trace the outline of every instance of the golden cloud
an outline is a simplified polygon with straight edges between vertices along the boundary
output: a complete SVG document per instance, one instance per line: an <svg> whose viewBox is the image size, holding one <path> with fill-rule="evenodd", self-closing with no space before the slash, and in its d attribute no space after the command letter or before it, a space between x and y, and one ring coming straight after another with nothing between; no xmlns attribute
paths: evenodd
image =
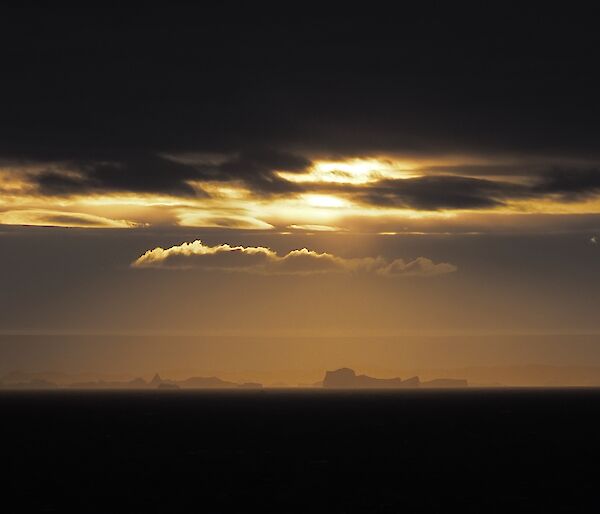
<svg viewBox="0 0 600 514"><path fill-rule="evenodd" d="M240 215L217 211L211 212L196 210L184 210L180 209L177 214L178 225L186 227L207 227L233 229L254 230L270 230L274 228L273 225L252 216Z"/></svg>
<svg viewBox="0 0 600 514"><path fill-rule="evenodd" d="M299 225L293 224L286 228L288 228L296 230L314 232L332 232L343 231L346 230L335 226L323 225L313 224L309 224Z"/></svg>
<svg viewBox="0 0 600 514"><path fill-rule="evenodd" d="M129 220L117 220L89 214L48 210L38 209L27 209L25 210L13 210L0 212L0 224L7 225L38 226L68 227L73 228L131 228L139 225Z"/></svg>
<svg viewBox="0 0 600 514"><path fill-rule="evenodd" d="M291 159L292 169L269 168L270 181L247 180L251 173L241 172L253 163L235 161L235 167L187 178L194 170L183 170L173 187L159 187L154 183L130 188L127 182L113 183L121 174L114 175L101 166L101 181L85 178L86 168L65 169L66 163L0 163L0 220L0 224L93 228L124 228L141 225L213 228L232 230L373 233L461 233L558 229L580 223L575 218L591 220L600 214L600 184L596 168L580 163L569 164L566 170L551 170L547 164L500 160L485 161L469 156L446 157L438 159L402 159L391 156L371 157L334 160L312 160L310 166L302 167L303 160ZM184 159L181 163L205 169L206 161L191 162ZM170 167L174 158L169 157L160 164ZM209 162L218 167L219 160Z"/></svg>
<svg viewBox="0 0 600 514"><path fill-rule="evenodd" d="M278 275L307 275L325 273L367 273L387 277L416 276L424 277L440 275L456 272L457 266L447 263L435 263L429 259L422 257L407 262L402 259L388 260L382 257L344 258L328 253L320 253L304 248L291 251L282 256L267 247L247 247L224 244L216 246L208 246L198 240L165 249L159 247L148 251L131 264L133 268L198 269L208 271L232 271Z"/></svg>

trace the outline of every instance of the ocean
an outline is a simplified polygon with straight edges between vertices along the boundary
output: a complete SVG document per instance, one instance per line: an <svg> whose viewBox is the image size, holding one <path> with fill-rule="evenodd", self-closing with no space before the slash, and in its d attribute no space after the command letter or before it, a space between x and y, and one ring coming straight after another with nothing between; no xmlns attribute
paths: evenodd
<svg viewBox="0 0 600 514"><path fill-rule="evenodd" d="M118 513L353 513L445 512L456 509L464 513L513 512L518 508L528 512L592 512L600 507L599 477L600 449L599 423L600 389L491 389L352 391L300 390L184 391L94 391L0 392L0 461L5 473L0 486L0 506L3 513L39 512Z"/></svg>

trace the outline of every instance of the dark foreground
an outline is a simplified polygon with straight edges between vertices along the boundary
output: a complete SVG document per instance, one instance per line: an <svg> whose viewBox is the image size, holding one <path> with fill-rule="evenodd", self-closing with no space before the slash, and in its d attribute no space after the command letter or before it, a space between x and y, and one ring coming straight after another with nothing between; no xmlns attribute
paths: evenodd
<svg viewBox="0 0 600 514"><path fill-rule="evenodd" d="M152 513L157 512L317 513L446 512L458 507L460 512L512 512L518 507L528 512L594 512L599 506L600 433L598 424L599 390L473 390L465 391L333 392L322 391L300 392L257 391L202 393L172 391L152 392L94 392L0 393L0 461L7 474L0 485L2 512Z"/></svg>

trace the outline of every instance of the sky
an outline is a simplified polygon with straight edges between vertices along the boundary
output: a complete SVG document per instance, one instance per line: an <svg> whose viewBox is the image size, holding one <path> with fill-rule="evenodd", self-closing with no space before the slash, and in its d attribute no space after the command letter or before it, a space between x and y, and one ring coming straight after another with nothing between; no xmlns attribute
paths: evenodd
<svg viewBox="0 0 600 514"><path fill-rule="evenodd" d="M527 9L506 3L467 10L436 4L395 13L349 7L331 12L302 4L288 9L182 7L176 4L159 8L2 8L6 28L0 34L0 325L3 352L24 368L37 350L16 337L24 334L55 338L48 345L63 353L56 334L152 335L162 337L166 353L170 336L280 337L283 350L291 337L362 337L353 362L373 365L387 357L372 338L391 337L400 348L411 337L478 337L495 341L480 359L464 344L455 363L492 362L508 335L535 334L537 351L523 356L507 343L515 362L545 361L543 335L565 339L553 363L568 362L569 336L597 338L600 264L599 36L590 13ZM588 344L577 353L580 365L600 359L600 351ZM190 353L180 347L172 351L183 367ZM422 361L439 361L439 352L431 346ZM257 346L258 357L267 360L274 350ZM303 356L318 353L318 345L305 343ZM85 366L92 366L99 350L90 350ZM278 365L288 365L280 347Z"/></svg>

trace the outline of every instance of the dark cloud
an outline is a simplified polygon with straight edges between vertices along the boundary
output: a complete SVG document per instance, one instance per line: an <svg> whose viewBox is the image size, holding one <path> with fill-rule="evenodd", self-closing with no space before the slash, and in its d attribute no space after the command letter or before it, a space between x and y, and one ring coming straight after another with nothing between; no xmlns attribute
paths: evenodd
<svg viewBox="0 0 600 514"><path fill-rule="evenodd" d="M421 173L443 175L456 175L470 177L514 177L531 176L543 172L544 168L542 165L534 165L523 163L517 163L513 164L462 164L448 165L428 166L420 169Z"/></svg>
<svg viewBox="0 0 600 514"><path fill-rule="evenodd" d="M243 151L219 164L210 170L207 178L213 178L219 180L242 180L254 191L262 194L292 192L296 192L301 190L300 186L274 175L274 171L299 172L306 171L311 164L310 160L302 156L276 150L260 149Z"/></svg>
<svg viewBox="0 0 600 514"><path fill-rule="evenodd" d="M193 187L187 182L192 180L242 181L258 194L282 193L300 190L297 185L279 178L273 171L299 172L304 170L312 163L307 158L276 150L259 149L249 150L235 154L216 164L185 164L166 158L154 155L117 156L117 160L110 160L103 162L69 162L57 163L68 171L49 170L33 175L32 179L42 193L52 195L67 195L80 193L104 191L117 191L159 193L180 196L208 196L197 187Z"/></svg>
<svg viewBox="0 0 600 514"><path fill-rule="evenodd" d="M274 170L293 172L300 172L304 171L311 165L311 161L304 157L274 150L261 149L242 152L237 156L220 165L220 170L224 172L239 176L250 175L257 173L268 173Z"/></svg>
<svg viewBox="0 0 600 514"><path fill-rule="evenodd" d="M509 183L468 177L448 176L425 176L415 178L380 181L362 191L357 191L357 198L366 203L384 207L388 206L424 210L459 209L476 209L502 206L507 199L530 196L529 187Z"/></svg>
<svg viewBox="0 0 600 514"><path fill-rule="evenodd" d="M600 193L600 169L554 169L545 173L534 188L534 192L544 195L558 195L564 200L577 200L583 197L595 195Z"/></svg>
<svg viewBox="0 0 600 514"><path fill-rule="evenodd" d="M540 170L538 175L533 175L525 182L512 182L454 175L434 175L403 179L386 179L364 186L337 186L333 191L347 195L360 202L382 207L395 207L419 210L466 209L473 210L487 208L499 207L512 200L557 197L563 201L574 201L600 194L600 171L596 169L578 169L562 169Z"/></svg>
<svg viewBox="0 0 600 514"><path fill-rule="evenodd" d="M579 144L589 146L598 127L592 120L597 107L597 74L591 65L597 52L598 31L575 30L586 18L570 19L567 15L520 11L518 18L507 12L488 13L480 20L446 12L437 5L436 12L407 13L403 22L377 13L345 11L334 16L286 16L272 12L211 17L205 9L119 10L119 17L108 8L100 12L28 10L4 13L7 27L2 36L2 60L5 71L3 113L11 134L5 147L27 149L25 138L42 145L31 145L29 151L75 147L146 148L159 151L192 148L231 151L247 146L306 142L320 148L347 152L386 148L436 150L460 143L462 148L494 147L499 149L547 147ZM535 132L552 119L552 131ZM579 123L562 125L568 118Z"/></svg>
<svg viewBox="0 0 600 514"><path fill-rule="evenodd" d="M42 193L54 195L66 195L91 192L106 191L120 191L154 193L158 193L187 196L202 196L202 193L188 185L186 181L196 178L198 174L194 167L151 155L141 155L124 160L109 162L92 162L68 163L62 164L77 172L63 173L56 171L46 171L36 175L33 179L37 184Z"/></svg>

